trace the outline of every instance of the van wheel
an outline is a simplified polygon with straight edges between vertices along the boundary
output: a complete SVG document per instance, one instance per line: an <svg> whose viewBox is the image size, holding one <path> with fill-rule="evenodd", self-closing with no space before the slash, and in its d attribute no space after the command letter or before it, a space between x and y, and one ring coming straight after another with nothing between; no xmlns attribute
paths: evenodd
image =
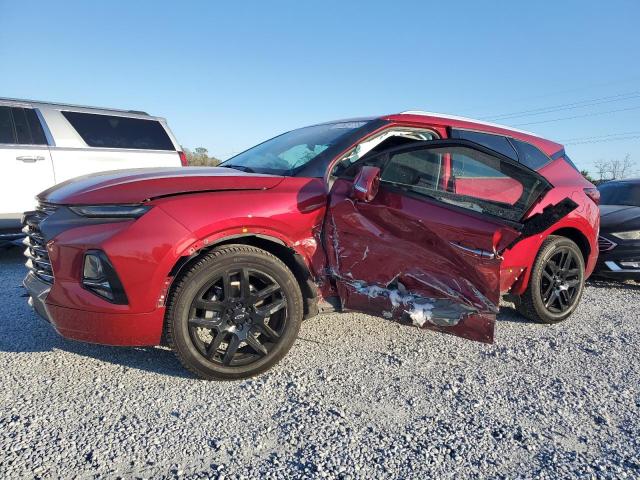
<svg viewBox="0 0 640 480"><path fill-rule="evenodd" d="M303 314L303 301L299 286L292 272L276 257L261 249L245 245L224 245L213 250L198 261L178 279L169 301L165 320L167 340L183 366L199 377L205 379L240 379L259 374L274 366L290 349L298 334Z"/></svg>
<svg viewBox="0 0 640 480"><path fill-rule="evenodd" d="M543 243L537 255L527 289L516 305L519 312L529 319L543 323L552 324L562 321L569 317L578 305L584 289L584 260L581 252L577 245L570 239L559 236L549 236Z"/></svg>

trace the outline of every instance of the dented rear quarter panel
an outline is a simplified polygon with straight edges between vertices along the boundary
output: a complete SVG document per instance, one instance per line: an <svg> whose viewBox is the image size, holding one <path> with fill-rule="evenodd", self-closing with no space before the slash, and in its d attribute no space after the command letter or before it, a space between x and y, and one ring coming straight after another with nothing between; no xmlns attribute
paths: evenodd
<svg viewBox="0 0 640 480"><path fill-rule="evenodd" d="M559 158L540 169L539 173L548 178L554 187L531 209L526 218L542 212L545 206L556 204L566 198L570 198L578 204L577 208L545 231L539 234L519 240L514 246L503 253L504 260L501 269L501 291L519 295L523 294L528 285L533 265L540 247L547 237L561 230L570 229L580 233L587 240L589 247L589 254L585 260L585 276L588 277L594 270L598 254L597 237L599 229L599 208L584 192L584 188L589 188L594 186L576 172L572 167Z"/></svg>

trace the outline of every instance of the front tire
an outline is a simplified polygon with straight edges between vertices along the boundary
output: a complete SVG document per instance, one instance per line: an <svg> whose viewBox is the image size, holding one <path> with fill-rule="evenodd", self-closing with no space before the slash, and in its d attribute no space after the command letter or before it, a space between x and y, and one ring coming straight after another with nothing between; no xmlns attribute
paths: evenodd
<svg viewBox="0 0 640 480"><path fill-rule="evenodd" d="M551 235L542 244L535 261L527 289L517 304L517 310L524 316L535 321L548 324L554 324L562 321L569 317L578 305L584 289L584 261L581 251L573 241L565 237Z"/></svg>
<svg viewBox="0 0 640 480"><path fill-rule="evenodd" d="M214 249L200 259L178 279L171 295L166 314L166 334L168 342L183 366L200 378L229 380L247 378L268 370L286 355L298 334L303 314L303 302L301 292L295 277L282 261L262 249L245 245L225 245Z"/></svg>

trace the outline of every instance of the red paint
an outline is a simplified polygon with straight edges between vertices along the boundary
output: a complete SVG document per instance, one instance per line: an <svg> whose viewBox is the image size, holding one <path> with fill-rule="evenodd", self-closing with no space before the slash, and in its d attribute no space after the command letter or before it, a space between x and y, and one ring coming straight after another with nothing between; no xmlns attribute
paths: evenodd
<svg viewBox="0 0 640 480"><path fill-rule="evenodd" d="M408 292L475 311L453 326L428 325L429 328L483 341L492 341L500 291L524 292L538 248L547 236L565 228L584 236L588 245L587 276L593 271L597 254L598 209L586 190L593 187L563 160L555 160L539 170L555 187L528 213L528 217L570 196L580 207L541 234L519 241L513 248L503 251L520 233L486 216L468 213L436 201L405 196L380 184L377 195L355 202L352 182L340 179L328 193L326 179L249 174L226 168L201 168L148 170L90 175L63 184L40 195L45 202L64 204L146 203L153 208L139 219L72 228L57 235L48 246L56 279L46 300L53 324L63 336L90 342L119 345L156 345L161 339L165 300L174 266L180 261L220 241L256 235L290 247L307 266L321 296L340 295L346 308L378 314L392 307L389 297L370 298L357 292L356 284L396 288L399 281ZM84 251L91 249L103 250L112 262L129 299L129 305L114 305L82 288L80 281ZM418 115L390 115L387 127L399 125L430 128L445 138L448 126L509 135L534 144L549 155L558 152L563 146L535 136L471 122ZM468 195L492 193L494 199L512 203L521 194L520 185L509 180L493 179L473 182L457 178L455 189ZM505 259L473 256L452 244L458 244L489 253L500 251ZM363 186L374 188L375 176L365 176ZM444 165L445 175L450 174L450 166ZM331 279L336 283L338 291L333 291Z"/></svg>

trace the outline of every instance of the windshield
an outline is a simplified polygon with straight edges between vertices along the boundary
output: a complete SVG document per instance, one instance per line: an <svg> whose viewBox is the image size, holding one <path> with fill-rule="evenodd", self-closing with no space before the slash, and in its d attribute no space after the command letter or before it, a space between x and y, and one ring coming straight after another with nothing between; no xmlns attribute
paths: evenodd
<svg viewBox="0 0 640 480"><path fill-rule="evenodd" d="M311 126L291 131L266 141L239 154L222 163L220 166L234 168L253 173L261 173L290 176L294 174L313 160L324 154L334 153L332 147L337 145L342 146L341 140L357 129L368 123L367 121L349 121Z"/></svg>
<svg viewBox="0 0 640 480"><path fill-rule="evenodd" d="M600 192L600 205L617 205L640 206L640 184L626 183L620 183L616 182L601 185L597 188Z"/></svg>

